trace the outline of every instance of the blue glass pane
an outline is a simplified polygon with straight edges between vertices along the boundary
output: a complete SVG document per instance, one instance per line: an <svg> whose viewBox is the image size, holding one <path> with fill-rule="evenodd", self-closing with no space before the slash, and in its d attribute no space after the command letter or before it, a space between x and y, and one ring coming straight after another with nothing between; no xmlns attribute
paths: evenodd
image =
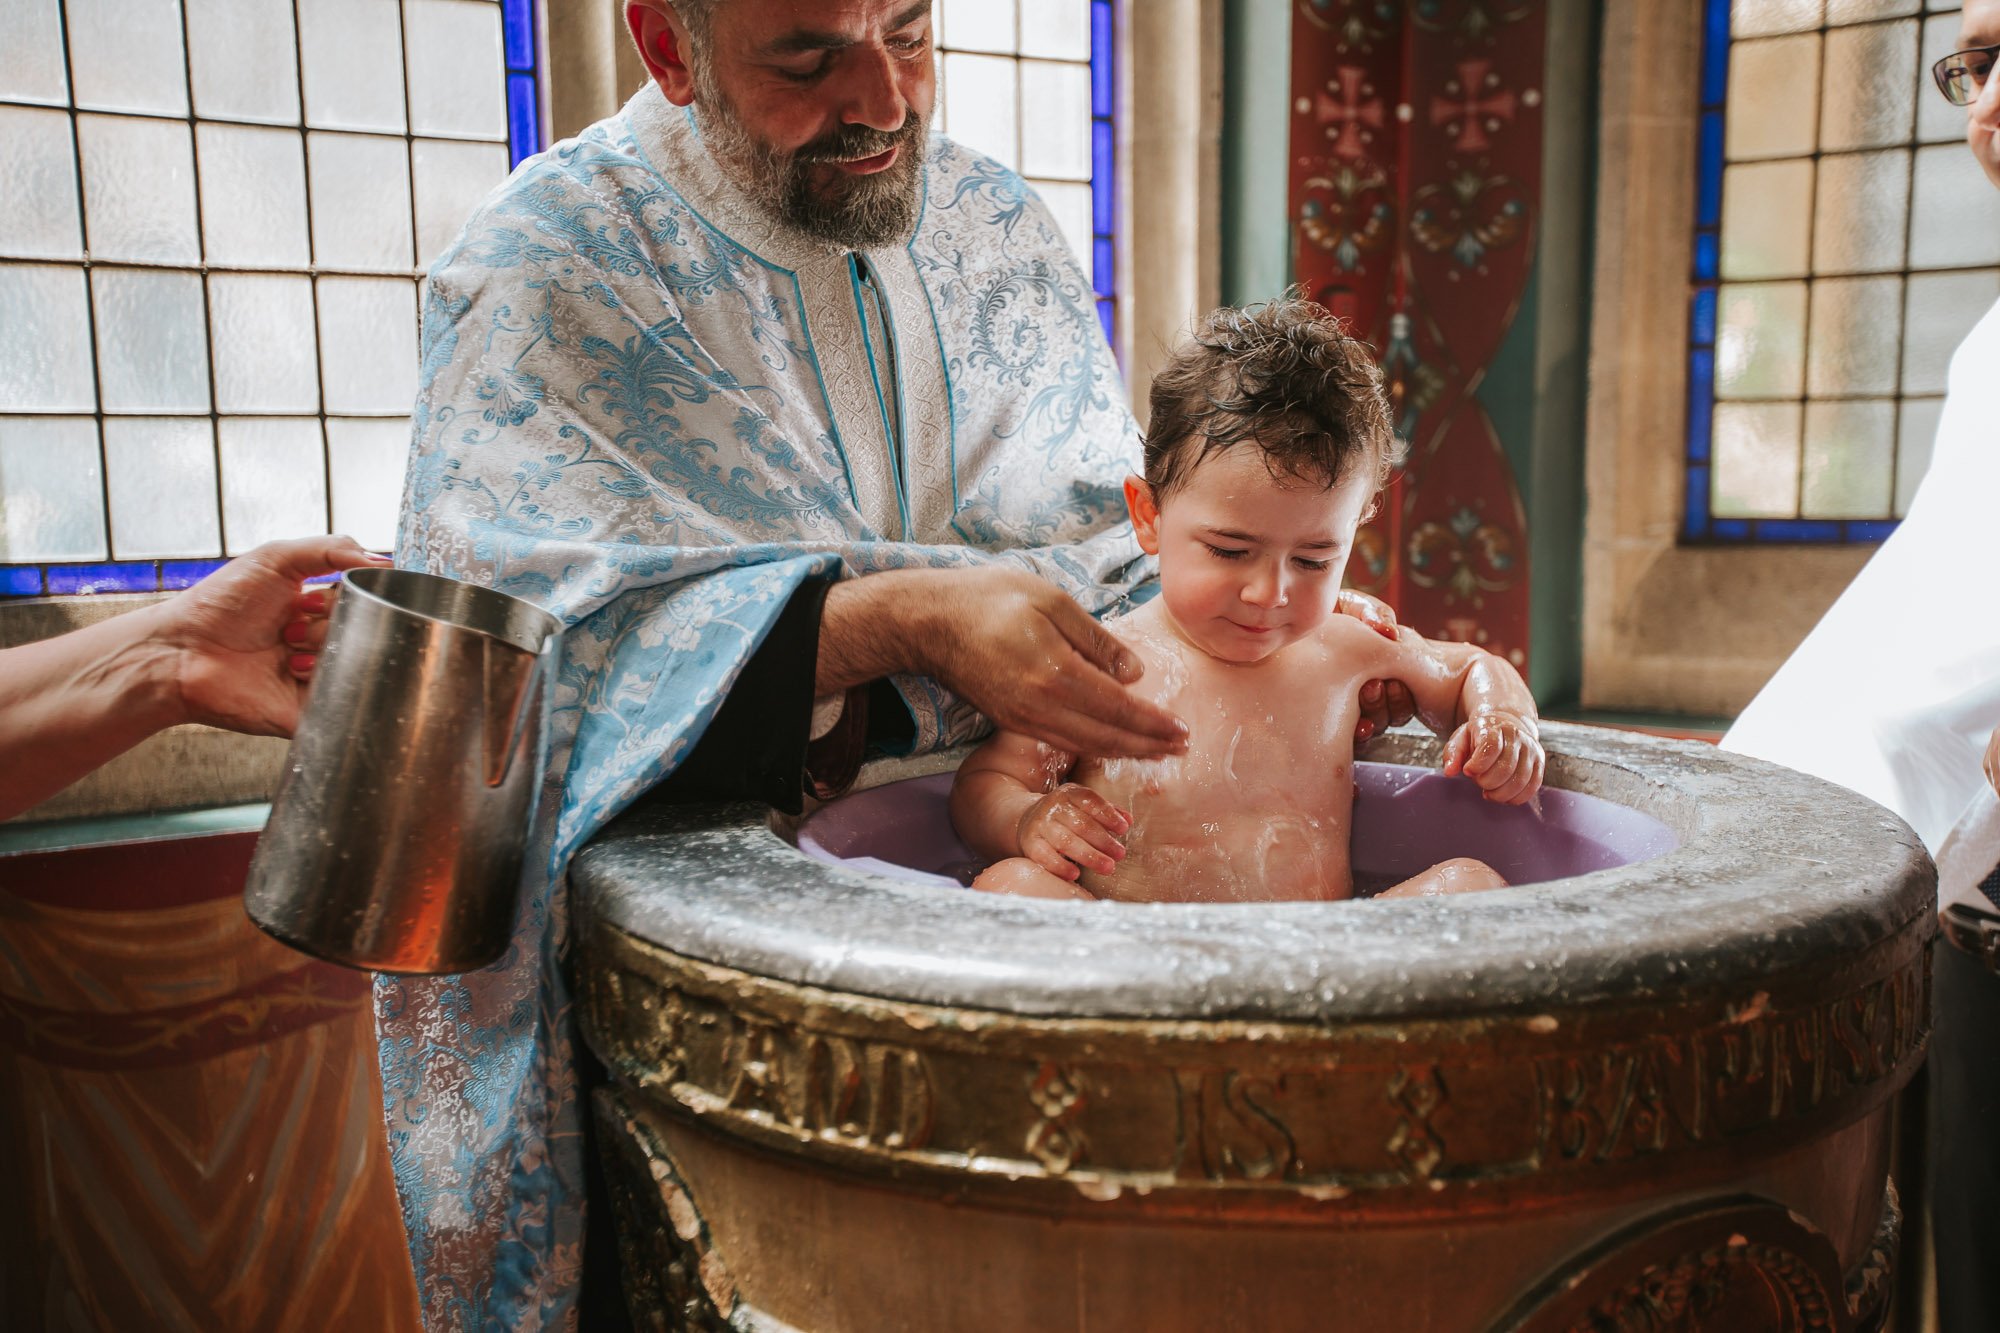
<svg viewBox="0 0 2000 1333"><path fill-rule="evenodd" d="M1709 111L1702 116L1699 136L1698 165L1697 224L1702 227L1719 226L1722 188L1724 137L1723 114L1719 111Z"/></svg>
<svg viewBox="0 0 2000 1333"><path fill-rule="evenodd" d="M1712 231L1703 231L1697 234L1695 258L1695 275L1698 280L1714 281L1717 277L1719 262L1719 250L1717 234Z"/></svg>
<svg viewBox="0 0 2000 1333"><path fill-rule="evenodd" d="M1719 106L1726 97L1730 28L1731 0L1707 0L1704 24L1703 63L1701 81L1701 101L1704 106Z"/></svg>
<svg viewBox="0 0 2000 1333"><path fill-rule="evenodd" d="M1115 252L1111 238L1098 238L1093 243L1094 288L1098 296L1109 297L1115 293Z"/></svg>
<svg viewBox="0 0 2000 1333"><path fill-rule="evenodd" d="M1115 302L1107 298L1098 298L1096 304L1098 317L1107 341L1115 343L1114 335L1115 319Z"/></svg>
<svg viewBox="0 0 2000 1333"><path fill-rule="evenodd" d="M38 596L42 594L42 569L38 566L11 566L0 566L0 596Z"/></svg>
<svg viewBox="0 0 2000 1333"><path fill-rule="evenodd" d="M503 21L505 62L510 70L529 71L535 67L535 31L532 0L503 0Z"/></svg>
<svg viewBox="0 0 2000 1333"><path fill-rule="evenodd" d="M1831 542L1840 540L1842 523L1831 521L1795 520L1763 520L1758 524L1757 537L1759 541L1786 542Z"/></svg>
<svg viewBox="0 0 2000 1333"><path fill-rule="evenodd" d="M1093 125L1092 162L1092 186L1093 232L1101 236L1108 236L1116 231L1116 185L1112 128L1109 123L1099 122Z"/></svg>
<svg viewBox="0 0 2000 1333"><path fill-rule="evenodd" d="M508 111L510 162L516 165L525 158L541 151L541 146L535 80L531 75L515 73L508 76Z"/></svg>
<svg viewBox="0 0 2000 1333"><path fill-rule="evenodd" d="M1746 540L1750 537L1750 524L1744 520L1718 520L1713 521L1710 535L1717 540L1741 541Z"/></svg>
<svg viewBox="0 0 2000 1333"><path fill-rule="evenodd" d="M1091 17L1092 29L1091 61L1092 111L1093 117L1109 117L1115 114L1113 66L1114 48L1112 8L1110 0L1093 0Z"/></svg>
<svg viewBox="0 0 2000 1333"><path fill-rule="evenodd" d="M68 595L107 592L150 592L158 589L158 576L156 564L145 562L50 566L47 571L47 587L49 595Z"/></svg>
<svg viewBox="0 0 2000 1333"><path fill-rule="evenodd" d="M163 589L176 590L192 586L228 562L220 559L189 561L164 561L160 567L160 585Z"/></svg>
<svg viewBox="0 0 2000 1333"><path fill-rule="evenodd" d="M1711 350L1697 349L1690 354L1687 436L1687 458L1690 463L1709 461L1714 397L1714 355Z"/></svg>
<svg viewBox="0 0 2000 1333"><path fill-rule="evenodd" d="M1697 346L1713 346L1716 334L1717 292L1714 287L1699 288L1693 297L1690 324L1690 341Z"/></svg>
<svg viewBox="0 0 2000 1333"><path fill-rule="evenodd" d="M1709 469L1705 466L1695 466L1688 469L1685 501L1684 524L1684 535L1691 538L1701 538L1707 534L1709 522Z"/></svg>
<svg viewBox="0 0 2000 1333"><path fill-rule="evenodd" d="M1878 542L1886 540L1897 528L1899 522L1892 520L1881 521L1850 521L1847 525L1847 539L1852 542Z"/></svg>

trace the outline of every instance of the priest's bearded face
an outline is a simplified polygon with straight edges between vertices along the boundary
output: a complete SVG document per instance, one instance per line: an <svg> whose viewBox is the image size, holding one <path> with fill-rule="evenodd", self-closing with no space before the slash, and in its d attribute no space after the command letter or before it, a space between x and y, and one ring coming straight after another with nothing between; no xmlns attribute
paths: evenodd
<svg viewBox="0 0 2000 1333"><path fill-rule="evenodd" d="M936 93L929 0L681 0L677 5L687 33L687 66L698 123L709 149L745 192L772 216L831 244L857 248L891 243L907 236L917 217L928 120Z"/></svg>

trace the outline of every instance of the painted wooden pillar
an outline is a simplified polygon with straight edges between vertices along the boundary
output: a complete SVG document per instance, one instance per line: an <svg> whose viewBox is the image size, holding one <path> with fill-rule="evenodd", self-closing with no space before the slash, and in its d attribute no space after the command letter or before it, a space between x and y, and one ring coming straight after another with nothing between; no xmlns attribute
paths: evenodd
<svg viewBox="0 0 2000 1333"><path fill-rule="evenodd" d="M1476 392L1516 317L1533 269L1542 186L1542 95L1547 33L1546 0L1295 0L1292 19L1289 203L1296 277L1312 297L1353 323L1380 355L1399 433L1411 446L1408 461L1361 537L1348 571L1350 584L1389 599L1405 621L1431 637L1476 642L1525 667L1529 640L1529 546L1520 488L1506 450Z"/></svg>

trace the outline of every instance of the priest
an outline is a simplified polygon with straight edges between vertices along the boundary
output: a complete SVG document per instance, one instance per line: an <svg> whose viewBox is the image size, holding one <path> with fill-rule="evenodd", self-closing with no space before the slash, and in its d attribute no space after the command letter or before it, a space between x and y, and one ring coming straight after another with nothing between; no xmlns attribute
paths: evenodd
<svg viewBox="0 0 2000 1333"><path fill-rule="evenodd" d="M927 750L971 738L990 721L1093 755L1158 756L1183 746L1183 723L1128 691L1141 666L1095 618L1124 604L1152 572L1122 520L1121 480L1137 466L1139 437L1085 277L1039 198L1010 169L927 131L935 89L929 1L632 0L627 18L652 80L621 112L526 162L486 201L430 272L398 562L530 598L566 622L550 773L512 951L496 968L442 981L381 978L376 996L388 1133L427 1324L557 1328L574 1323L584 1255L585 1123L566 961L565 867L580 845L643 792L757 798L787 811L848 781L865 745Z"/></svg>

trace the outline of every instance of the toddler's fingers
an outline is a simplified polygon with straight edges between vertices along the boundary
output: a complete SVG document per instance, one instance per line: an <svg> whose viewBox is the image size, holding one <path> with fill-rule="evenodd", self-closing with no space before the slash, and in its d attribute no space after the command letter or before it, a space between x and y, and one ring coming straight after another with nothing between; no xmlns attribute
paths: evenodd
<svg viewBox="0 0 2000 1333"><path fill-rule="evenodd" d="M1444 748L1442 772L1447 776L1457 776L1463 769L1469 746L1469 725L1462 725L1449 737Z"/></svg>
<svg viewBox="0 0 2000 1333"><path fill-rule="evenodd" d="M1117 869L1117 862L1112 856L1094 846L1084 837L1073 831L1066 831L1056 839L1058 850L1076 866L1089 868L1101 874L1111 874Z"/></svg>
<svg viewBox="0 0 2000 1333"><path fill-rule="evenodd" d="M1483 728L1473 745L1471 755L1464 761L1463 770L1467 775L1477 778L1493 765L1500 755L1504 741L1495 728Z"/></svg>
<svg viewBox="0 0 2000 1333"><path fill-rule="evenodd" d="M1519 804L1530 796L1533 790L1532 779L1533 773L1532 766L1523 764L1508 771L1508 781L1488 790L1485 794L1488 800L1502 804Z"/></svg>
<svg viewBox="0 0 2000 1333"><path fill-rule="evenodd" d="M1023 842L1022 851L1026 856L1044 869L1064 880L1075 881L1081 875L1078 867L1063 855L1045 839L1038 838Z"/></svg>
<svg viewBox="0 0 2000 1333"><path fill-rule="evenodd" d="M1129 827L1130 819L1124 812L1097 793L1087 788L1079 788L1073 795L1075 806L1113 834L1122 834Z"/></svg>
<svg viewBox="0 0 2000 1333"><path fill-rule="evenodd" d="M1124 856L1124 847L1117 834L1084 811L1073 809L1062 809L1058 822L1060 831L1115 859ZM1064 839L1058 835L1054 841L1064 845Z"/></svg>

